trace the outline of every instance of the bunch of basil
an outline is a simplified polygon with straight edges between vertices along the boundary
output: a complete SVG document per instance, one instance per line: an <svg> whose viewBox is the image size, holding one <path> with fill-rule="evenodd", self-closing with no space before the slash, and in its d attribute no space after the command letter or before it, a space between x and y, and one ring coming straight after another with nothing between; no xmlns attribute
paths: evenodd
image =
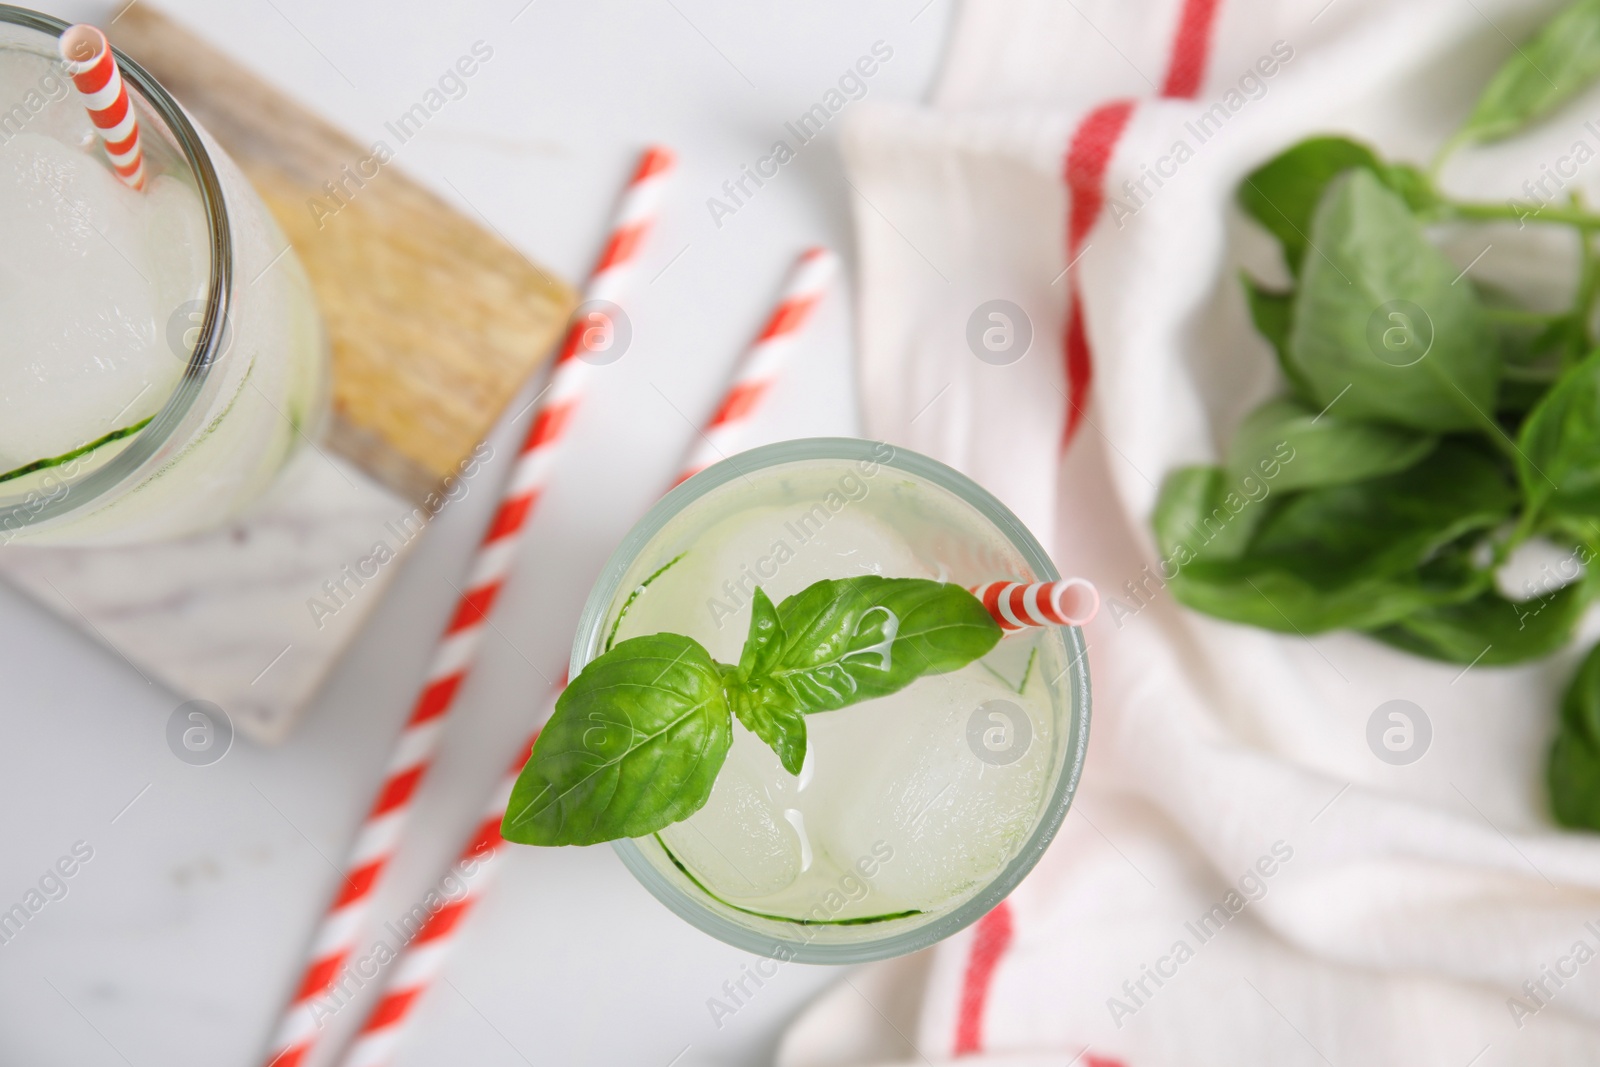
<svg viewBox="0 0 1600 1067"><path fill-rule="evenodd" d="M1420 656L1461 664L1505 665L1544 657L1566 646L1600 583L1600 389L1600 356L1593 329L1600 268L1591 243L1600 220L1578 201L1521 206L1453 200L1433 180L1444 158L1461 146L1504 138L1541 119L1600 75L1600 0L1580 0L1560 12L1501 68L1429 171L1381 159L1367 146L1337 136L1303 140L1246 177L1237 196L1244 211L1279 240L1293 286L1281 293L1244 279L1251 317L1276 351L1289 391L1246 417L1222 466L1176 469L1163 484L1153 523L1177 599L1198 610L1232 621L1299 635L1349 628ZM1580 249L1573 300L1556 314L1530 310L1474 280L1429 242L1428 226L1496 219L1569 227ZM1552 812L1565 825L1600 828L1600 652L1598 648L1584 662L1566 696L1547 775ZM1569 554L1577 580L1514 601L1498 591L1494 576L1515 549L1537 537ZM1270 474L1271 494L1245 501L1237 487L1257 484Z"/></svg>

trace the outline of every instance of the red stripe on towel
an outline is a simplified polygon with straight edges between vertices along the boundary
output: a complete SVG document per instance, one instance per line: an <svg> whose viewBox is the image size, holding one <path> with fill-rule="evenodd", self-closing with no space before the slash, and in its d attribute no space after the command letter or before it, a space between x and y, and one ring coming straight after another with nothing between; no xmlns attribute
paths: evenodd
<svg viewBox="0 0 1600 1067"><path fill-rule="evenodd" d="M1003 901L977 922L971 953L963 981L953 1055L960 1056L981 1051L984 1013L994 973L1000 958L1011 943L1013 932L1012 914L1008 903Z"/></svg>
<svg viewBox="0 0 1600 1067"><path fill-rule="evenodd" d="M1209 56L1211 37L1219 0L1184 0L1182 11L1170 58L1162 95L1171 98L1192 98L1197 94L1204 76Z"/></svg>
<svg viewBox="0 0 1600 1067"><path fill-rule="evenodd" d="M1104 205L1104 177L1110 158L1136 106L1132 100L1117 100L1094 109L1081 122L1073 136L1066 155L1063 177L1069 193L1067 248L1069 265L1084 251L1084 242ZM1069 279L1069 314L1064 340L1065 374L1069 407L1062 447L1071 442L1079 427L1087 404L1092 378L1092 358L1084 328L1081 301L1076 279Z"/></svg>
<svg viewBox="0 0 1600 1067"><path fill-rule="evenodd" d="M1068 262L1073 264L1081 253L1084 240L1098 218L1104 203L1104 171L1132 112L1134 102L1120 99L1091 110L1075 131L1066 155L1064 178L1069 190ZM1209 57L1212 32L1222 0L1183 0L1161 95L1166 97L1193 98L1201 87ZM1087 407L1093 375L1093 360L1088 341L1080 292L1075 282L1069 279L1069 306L1063 345L1068 404L1063 442L1063 449L1074 439Z"/></svg>

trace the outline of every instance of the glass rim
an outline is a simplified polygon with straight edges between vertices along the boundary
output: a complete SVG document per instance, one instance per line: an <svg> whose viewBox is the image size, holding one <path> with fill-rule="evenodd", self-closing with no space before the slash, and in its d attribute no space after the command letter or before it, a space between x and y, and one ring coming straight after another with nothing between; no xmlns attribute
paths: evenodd
<svg viewBox="0 0 1600 1067"><path fill-rule="evenodd" d="M895 957L923 949L964 929L998 905L1033 868L1060 829L1081 777L1089 736L1090 694L1085 642L1079 627L1060 627L1070 659L1063 682L1072 702L1065 730L1069 747L1030 837L993 879L949 912L913 928L854 943L820 943L802 936L789 937L735 923L674 883L652 864L633 838L611 843L624 865L654 897L685 921L723 942L760 955L795 962L821 964L852 964ZM1046 551L1015 515L983 487L947 465L900 446L859 438L807 438L766 445L726 458L669 491L635 524L608 560L591 590L576 628L568 676L575 677L599 652L608 617L626 574L644 548L678 514L715 489L757 470L805 460L870 461L923 479L963 500L999 530L1034 570L1035 581L1054 581L1061 577ZM886 445L892 453L886 460L879 450Z"/></svg>
<svg viewBox="0 0 1600 1067"><path fill-rule="evenodd" d="M187 162L201 198L208 229L210 264L200 334L181 377L161 408L116 456L56 497L38 500L38 490L31 490L12 503L0 498L0 530L13 532L80 509L133 478L168 441L188 415L226 343L233 277L232 240L224 193L212 159L198 131L180 105L149 72L115 46L111 46L123 80L167 128ZM71 24L54 16L0 2L0 23L29 29L57 39Z"/></svg>

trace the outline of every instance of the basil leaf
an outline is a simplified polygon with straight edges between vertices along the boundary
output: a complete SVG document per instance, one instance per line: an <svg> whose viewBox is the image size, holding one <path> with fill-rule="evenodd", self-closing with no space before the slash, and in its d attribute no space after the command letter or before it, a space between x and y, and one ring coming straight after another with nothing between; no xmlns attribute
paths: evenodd
<svg viewBox="0 0 1600 1067"><path fill-rule="evenodd" d="M1176 598L1187 606L1222 619L1275 631L1305 635L1339 629L1371 629L1385 626L1425 608L1471 598L1488 579L1449 564L1432 564L1407 574L1347 576L1335 583L1319 574L1319 559L1314 553L1302 557L1268 560L1199 561L1181 569L1169 584Z"/></svg>
<svg viewBox="0 0 1600 1067"><path fill-rule="evenodd" d="M1600 646L1595 646L1585 657L1564 695L1561 708L1560 729L1550 752L1546 781L1553 815L1559 824L1577 828L1600 829Z"/></svg>
<svg viewBox="0 0 1600 1067"><path fill-rule="evenodd" d="M768 684L750 688L732 687L728 693L733 712L744 726L770 747L777 754L784 769L792 775L798 775L804 763L807 744L807 730L803 708L797 705L791 695L782 687Z"/></svg>
<svg viewBox="0 0 1600 1067"><path fill-rule="evenodd" d="M1586 316L1563 316L1543 324L1500 320L1495 323L1497 340L1504 369L1496 412L1518 423L1543 400L1563 372L1563 353L1570 350L1580 357L1588 345L1585 335L1587 327ZM1485 303L1492 315L1495 304Z"/></svg>
<svg viewBox="0 0 1600 1067"><path fill-rule="evenodd" d="M1276 491L1346 484L1407 469L1429 454L1437 444L1437 437L1378 424L1348 421L1328 412L1319 413L1296 402L1282 399L1267 402L1246 418L1236 434L1229 455L1229 468L1236 480L1249 476L1269 479Z"/></svg>
<svg viewBox="0 0 1600 1067"><path fill-rule="evenodd" d="M1496 410L1500 416L1520 421L1548 395L1550 384L1549 380L1512 373L1508 367L1508 372L1503 382Z"/></svg>
<svg viewBox="0 0 1600 1067"><path fill-rule="evenodd" d="M1600 645L1596 645L1585 657L1564 694L1561 706L1561 724L1563 729L1579 735L1592 746L1600 747Z"/></svg>
<svg viewBox="0 0 1600 1067"><path fill-rule="evenodd" d="M807 739L803 709L797 706L789 691L771 681L769 675L779 661L784 649L785 635L777 610L763 589L757 586L753 596L751 624L738 668L727 679L727 692L733 713L744 726L772 748L788 773L798 775L804 761Z"/></svg>
<svg viewBox="0 0 1600 1067"><path fill-rule="evenodd" d="M1519 433L1518 472L1530 507L1544 508L1568 515L1600 516L1600 351L1596 351L1565 373L1526 418Z"/></svg>
<svg viewBox="0 0 1600 1067"><path fill-rule="evenodd" d="M1383 165L1375 154L1366 146L1342 137L1315 137L1297 143L1245 177L1236 195L1242 209L1278 239L1291 272L1298 275L1309 246L1314 211L1330 181L1347 170L1358 167L1376 171Z"/></svg>
<svg viewBox="0 0 1600 1067"><path fill-rule="evenodd" d="M1582 735L1564 729L1556 737L1549 756L1546 779L1552 814L1557 823L1571 828L1584 829L1600 829L1600 751Z"/></svg>
<svg viewBox="0 0 1600 1067"><path fill-rule="evenodd" d="M1287 350L1292 321L1294 292L1272 292L1262 287L1247 275L1241 276L1252 321L1257 330L1271 345L1280 368L1299 396L1310 395L1311 388L1288 358Z"/></svg>
<svg viewBox="0 0 1600 1067"><path fill-rule="evenodd" d="M1578 0L1559 12L1530 40L1514 50L1483 91L1475 107L1455 138L1461 142L1484 142L1503 138L1547 115L1600 76L1600 1Z"/></svg>
<svg viewBox="0 0 1600 1067"><path fill-rule="evenodd" d="M1369 146L1340 136L1317 136L1298 142L1245 177L1237 192L1241 208L1279 240L1291 273L1298 275L1308 251L1314 213L1329 184L1340 175L1357 167L1371 172L1416 211L1426 211L1439 204L1439 197L1425 173L1407 164L1385 164Z"/></svg>
<svg viewBox="0 0 1600 1067"><path fill-rule="evenodd" d="M1234 559L1243 553L1256 529L1268 514L1267 490L1254 497L1244 492L1244 487L1230 481L1227 472L1217 467L1188 467L1172 471L1163 482L1152 519L1158 545L1164 558L1183 566L1196 559Z"/></svg>
<svg viewBox="0 0 1600 1067"><path fill-rule="evenodd" d="M695 812L705 803L731 742L731 721L718 666L697 642L676 634L659 634L625 640L590 663L562 694L512 792L502 826L503 837L514 842L539 845L587 844L648 835Z"/></svg>
<svg viewBox="0 0 1600 1067"><path fill-rule="evenodd" d="M1285 359L1292 318L1293 291L1276 292L1265 288L1253 280L1249 275L1241 274L1241 280L1245 289L1247 302L1253 324L1279 355L1281 361Z"/></svg>
<svg viewBox="0 0 1600 1067"><path fill-rule="evenodd" d="M1308 258L1296 297L1288 357L1312 389L1309 400L1320 408L1338 403L1341 417L1388 422L1425 431L1490 428L1501 367L1491 331L1471 286L1454 284L1461 271L1429 243L1403 201L1368 171L1356 170L1333 180L1316 212L1311 239L1319 254Z"/></svg>
<svg viewBox="0 0 1600 1067"><path fill-rule="evenodd" d="M767 675L781 657L785 642L785 631L777 610L763 588L757 586L752 599L752 613L749 631L740 658L739 673L745 680Z"/></svg>
<svg viewBox="0 0 1600 1067"><path fill-rule="evenodd" d="M898 691L920 676L954 671L990 652L1003 633L975 596L960 586L923 579L885 578L871 575L817 582L778 605L778 617L784 632L784 648L769 673L751 681L767 681L784 691L792 705L808 713L832 710Z"/></svg>
<svg viewBox="0 0 1600 1067"><path fill-rule="evenodd" d="M1571 639L1588 600L1581 581L1544 596L1517 604L1491 590L1463 603L1424 609L1399 620L1392 626L1371 632L1372 637L1415 654L1454 663L1493 666L1520 663L1550 655L1564 647Z"/></svg>
<svg viewBox="0 0 1600 1067"><path fill-rule="evenodd" d="M1291 498L1268 518L1249 548L1252 560L1300 572L1315 583L1332 588L1364 577L1397 575L1415 569L1443 547L1469 533L1494 526L1509 517L1519 498L1497 462L1471 446L1449 440L1409 470L1351 485L1307 490Z"/></svg>
<svg viewBox="0 0 1600 1067"><path fill-rule="evenodd" d="M1419 214L1426 214L1444 202L1426 173L1413 165L1401 163L1383 165L1374 172L1386 185L1401 197L1412 211Z"/></svg>
<svg viewBox="0 0 1600 1067"><path fill-rule="evenodd" d="M1351 485L1306 490L1290 496L1267 514L1245 552L1228 559L1202 558L1181 568L1171 584L1176 597L1188 606L1230 620L1283 632L1312 633L1341 628L1370 630L1384 627L1421 610L1471 599L1486 588L1490 575L1468 565L1463 554L1444 551L1460 538L1502 522L1516 505L1516 493L1495 462L1467 445L1448 441L1409 470Z"/></svg>

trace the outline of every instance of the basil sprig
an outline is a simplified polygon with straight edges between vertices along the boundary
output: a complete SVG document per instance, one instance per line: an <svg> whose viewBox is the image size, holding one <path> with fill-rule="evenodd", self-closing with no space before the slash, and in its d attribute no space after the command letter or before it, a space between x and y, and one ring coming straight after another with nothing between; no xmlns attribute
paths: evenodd
<svg viewBox="0 0 1600 1067"><path fill-rule="evenodd" d="M1531 661L1566 647L1600 585L1600 351L1592 325L1600 308L1599 218L1576 195L1490 203L1455 200L1434 178L1452 153L1467 145L1502 140L1548 117L1600 76L1600 0L1576 0L1512 53L1428 170L1383 159L1373 148L1342 136L1317 136L1293 145L1246 176L1238 190L1239 207L1278 241L1291 285L1281 290L1244 278L1246 307L1283 371L1284 391L1245 419L1221 465L1173 470L1163 485L1152 520L1170 587L1181 602L1222 619L1300 635L1347 628L1423 657L1480 667ZM1581 254L1571 304L1556 311L1523 307L1445 257L1428 237L1430 226L1482 220L1568 227ZM1546 773L1552 813L1564 825L1600 829L1600 649L1591 651L1567 692ZM1495 573L1519 545L1537 536L1568 552L1564 586L1547 581L1513 602L1498 590Z"/></svg>
<svg viewBox="0 0 1600 1067"><path fill-rule="evenodd" d="M1456 138L1461 143L1493 141L1512 135L1538 119L1545 117L1600 76L1600 0L1579 0L1559 12L1532 39L1515 50L1487 86Z"/></svg>
<svg viewBox="0 0 1600 1067"><path fill-rule="evenodd" d="M586 666L562 694L514 788L501 829L506 840L533 845L587 844L644 836L691 815L705 804L731 744L733 717L772 748L789 774L799 774L806 752L806 715L829 711L899 691L921 677L957 670L990 652L1003 631L972 594L958 586L927 580L865 576L817 582L777 605L758 587L753 598L751 626L738 664L718 664L697 641L668 632L621 641Z"/></svg>

